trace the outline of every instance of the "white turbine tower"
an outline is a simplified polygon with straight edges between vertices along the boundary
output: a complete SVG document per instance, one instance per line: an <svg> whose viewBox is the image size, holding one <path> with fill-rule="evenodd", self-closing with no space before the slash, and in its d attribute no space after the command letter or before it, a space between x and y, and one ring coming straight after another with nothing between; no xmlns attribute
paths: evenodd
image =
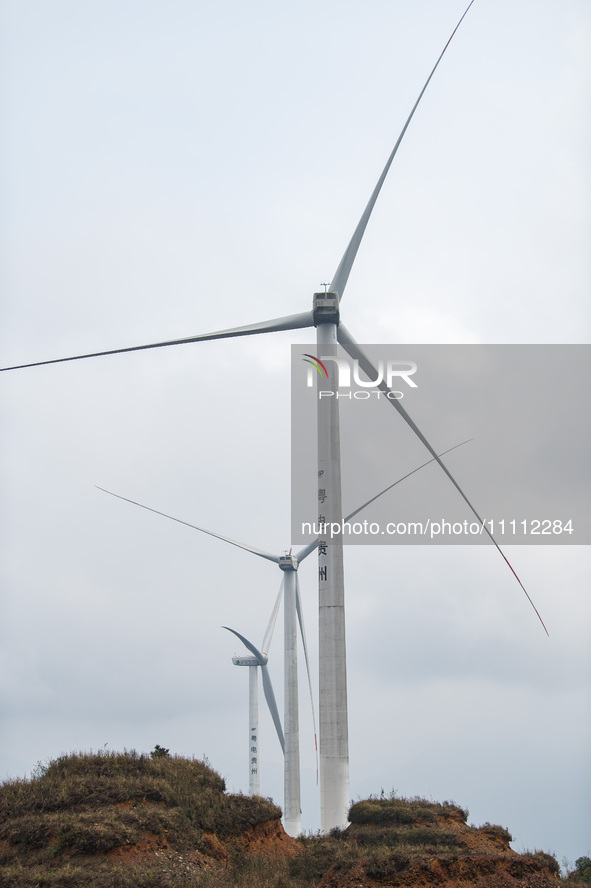
<svg viewBox="0 0 591 888"><path fill-rule="evenodd" d="M235 666L247 666L249 670L249 721L248 744L249 779L249 795L260 795L260 761L259 738L258 681L258 670L261 669L263 688L268 707L273 720L282 751L285 754L285 744L283 732L268 667L268 652L272 638L282 594L282 589L280 588L260 650L251 642L238 632L230 627L223 627L239 638L251 653L251 657L235 656L232 659Z"/></svg>
<svg viewBox="0 0 591 888"><path fill-rule="evenodd" d="M348 732L342 538L336 536L319 549L319 645L320 649L319 706L321 829L325 831L346 825L349 800L348 755ZM371 379L378 378L377 370L341 322L340 305L356 255L375 204L397 151L419 104L447 48L474 1L471 1L451 35L425 83L402 129L327 291L315 294L311 311L191 337L19 365L1 369L8 370L141 350L256 334L316 327L318 355L329 360L329 382L336 384L336 370L330 358L335 356L338 342ZM323 502L322 517L326 523L340 522L342 518L341 500L339 423L336 399L319 400L318 417L318 470L323 473ZM506 562L546 630L541 617L522 583L469 499L398 400L387 398L424 445L458 491ZM376 387L387 396L391 390L382 382Z"/></svg>

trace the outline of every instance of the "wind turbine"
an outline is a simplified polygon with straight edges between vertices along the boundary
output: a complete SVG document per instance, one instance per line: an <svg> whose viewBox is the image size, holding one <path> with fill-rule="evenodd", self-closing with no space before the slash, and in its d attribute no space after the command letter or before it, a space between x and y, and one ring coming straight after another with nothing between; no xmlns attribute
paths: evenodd
<svg viewBox="0 0 591 888"><path fill-rule="evenodd" d="M249 667L249 724L248 747L249 775L249 795L260 795L260 758L258 745L259 741L258 678L258 671L260 667L264 693L283 753L285 753L285 741L271 680L268 669L268 652L272 638L282 594L282 588L280 588L263 640L260 651L251 642L238 632L230 627L223 627L240 639L251 653L251 657L237 656L232 657L233 665Z"/></svg>
<svg viewBox="0 0 591 888"><path fill-rule="evenodd" d="M341 537L334 537L319 549L319 600L320 690L319 713L321 823L322 831L345 825L349 803L346 665L344 607L343 547ZM369 219L391 165L414 114L450 42L474 2L471 1L451 35L423 87L402 129L327 291L314 294L312 311L185 338L19 365L19 368L181 344L316 326L318 355L329 362L328 382L336 391L336 348L339 343L370 378L376 378L378 372L340 321L340 305L349 276ZM324 494L322 517L327 524L341 522L340 450L338 404L335 399L320 399L318 409L318 471L323 473ZM543 625L543 621L525 588L476 510L428 441L397 400L387 398L430 453L478 519L519 583ZM377 388L387 396L390 391L383 381Z"/></svg>

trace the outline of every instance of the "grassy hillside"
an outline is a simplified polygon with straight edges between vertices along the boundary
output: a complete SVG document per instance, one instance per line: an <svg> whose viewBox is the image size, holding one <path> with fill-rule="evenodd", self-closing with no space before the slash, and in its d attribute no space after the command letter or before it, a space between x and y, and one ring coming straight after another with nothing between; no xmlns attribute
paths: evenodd
<svg viewBox="0 0 591 888"><path fill-rule="evenodd" d="M281 811L271 800L226 793L224 779L204 762L170 755L158 747L149 755L133 752L65 755L38 770L31 779L9 780L0 787L0 887L5 888L170 888L367 888L371 886L442 886L446 888L555 888L559 883L557 861L543 853L518 855L509 848L510 834L501 826L469 827L466 811L454 804L384 797L362 800L351 807L349 828L324 836L303 837L295 842L284 834L279 821ZM583 885L584 866L575 878Z"/></svg>
<svg viewBox="0 0 591 888"><path fill-rule="evenodd" d="M224 779L203 762L155 752L148 756L134 752L66 755L41 768L32 779L11 780L0 786L0 861L3 886L63 886L176 885L198 884L187 879L199 874L205 858L223 855L223 841L230 847L251 828L279 818L282 811L269 800L225 793Z"/></svg>

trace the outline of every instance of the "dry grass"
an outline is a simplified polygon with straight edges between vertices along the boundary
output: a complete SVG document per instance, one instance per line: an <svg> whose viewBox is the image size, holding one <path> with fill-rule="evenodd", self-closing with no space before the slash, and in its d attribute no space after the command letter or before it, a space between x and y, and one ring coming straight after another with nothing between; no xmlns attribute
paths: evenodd
<svg viewBox="0 0 591 888"><path fill-rule="evenodd" d="M268 799L226 794L224 779L205 762L167 755L167 750L157 749L151 754L103 752L65 755L38 770L30 780L11 780L0 786L0 883L3 888L179 888L314 888L330 869L337 884L355 872L388 884L428 871L428 861L434 858L447 861L472 860L461 835L468 813L450 801L439 804L420 799L373 797L353 805L350 812L351 828L323 836L301 837L301 854L288 858L273 855L273 838L265 855L248 853L242 840L251 828L280 818L281 810ZM554 858L539 853L511 857L513 873L559 869ZM511 840L503 827L487 825L471 832L498 842Z"/></svg>
<svg viewBox="0 0 591 888"><path fill-rule="evenodd" d="M85 753L66 755L39 769L33 778L6 781L0 788L0 861L3 885L68 885L195 884L195 866L175 866L187 851L209 851L203 834L212 832L231 843L249 827L281 817L281 810L267 799L226 794L224 779L204 762L173 756L149 756L132 751L123 753ZM104 858L106 852L134 846L149 836L154 846L166 848L172 856L139 865L132 880L128 879L131 868L108 863ZM162 872L171 870L165 881ZM154 867L157 876L149 875Z"/></svg>
<svg viewBox="0 0 591 888"><path fill-rule="evenodd" d="M353 805L350 810L349 815L350 822L356 824L379 824L408 825L413 824L435 822L441 819L459 819L463 822L467 821L468 812L451 802L435 803L419 798L371 797Z"/></svg>

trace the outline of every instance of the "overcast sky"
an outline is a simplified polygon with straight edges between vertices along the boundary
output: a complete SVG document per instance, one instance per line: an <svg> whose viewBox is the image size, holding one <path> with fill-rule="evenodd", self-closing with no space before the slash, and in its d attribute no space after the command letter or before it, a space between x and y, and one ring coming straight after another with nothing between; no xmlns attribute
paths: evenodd
<svg viewBox="0 0 591 888"><path fill-rule="evenodd" d="M406 116L464 7L454 0L251 2L3 0L0 4L1 223L1 366L187 336L311 309L312 292L332 276ZM100 493L99 485L193 523L274 552L290 547L290 345L314 339L303 331L208 343L6 373L1 375L2 775L29 774L37 763L73 749L152 749L156 743L182 754L208 757L233 791L247 790L247 674L231 664L240 642L219 627L228 624L259 644L281 577L275 565ZM342 305L342 317L359 343L589 343L591 12L585 0L476 0L437 72L394 163L361 247ZM492 547L352 547L345 552L352 799L383 791L453 800L470 809L470 822L508 826L517 850L540 848L570 860L589 852L591 768L589 546L512 547L509 556L549 627L548 639L505 564ZM311 722L302 697L303 827L320 827ZM281 753L266 712L261 728L262 792L282 803ZM300 572L313 669L317 669L316 560L310 557ZM271 646L270 669L282 702L281 630ZM581 404L580 427L588 423L588 399ZM392 481L400 473L393 438ZM553 429L553 402L548 400L547 426Z"/></svg>

